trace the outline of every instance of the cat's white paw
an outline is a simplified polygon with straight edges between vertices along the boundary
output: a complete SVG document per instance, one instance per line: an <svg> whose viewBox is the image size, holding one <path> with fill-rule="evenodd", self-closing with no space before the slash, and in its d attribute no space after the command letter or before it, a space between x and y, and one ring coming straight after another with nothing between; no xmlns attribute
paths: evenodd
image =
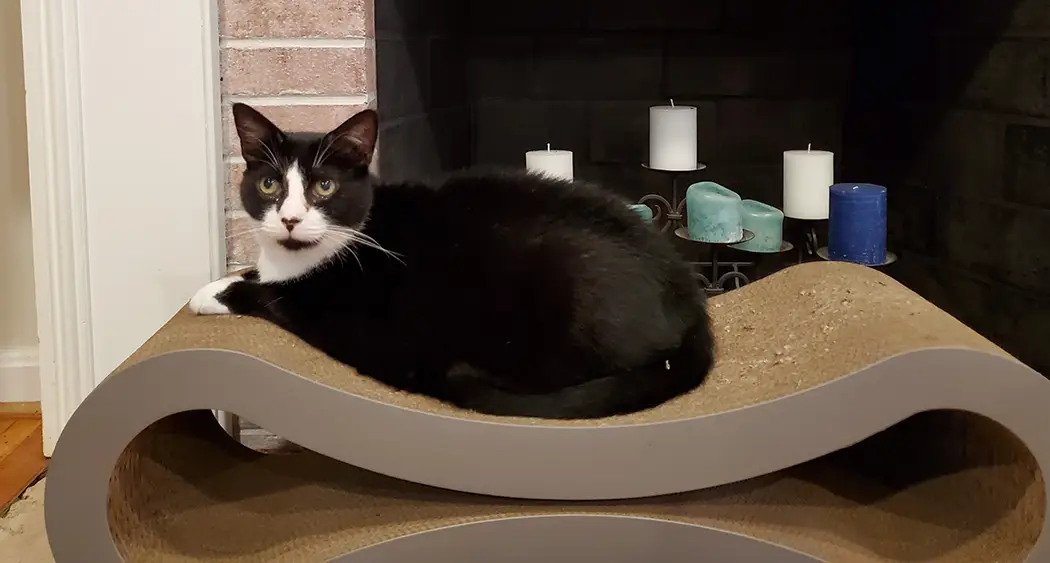
<svg viewBox="0 0 1050 563"><path fill-rule="evenodd" d="M201 288L191 299L188 306L193 313L200 315L221 315L230 314L230 310L216 298L217 296L227 289L232 284L244 279L240 276L229 276L212 282Z"/></svg>

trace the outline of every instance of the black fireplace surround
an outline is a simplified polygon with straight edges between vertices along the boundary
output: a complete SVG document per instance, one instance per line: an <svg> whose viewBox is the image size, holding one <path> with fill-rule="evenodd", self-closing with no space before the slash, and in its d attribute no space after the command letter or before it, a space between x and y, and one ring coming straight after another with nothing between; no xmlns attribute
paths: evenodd
<svg viewBox="0 0 1050 563"><path fill-rule="evenodd" d="M699 156L711 167L697 178L717 181L746 197L781 205L781 151L811 146L836 152L836 180L881 183L889 188L889 245L901 258L888 272L1044 373L1050 374L1050 206L1050 0L503 0L375 0L378 103L381 117L380 170L385 179L422 178L474 164L523 165L525 151L551 145L573 151L577 178L599 181L631 198L668 189L666 180L639 167L648 155L648 106L674 102L698 106Z"/></svg>

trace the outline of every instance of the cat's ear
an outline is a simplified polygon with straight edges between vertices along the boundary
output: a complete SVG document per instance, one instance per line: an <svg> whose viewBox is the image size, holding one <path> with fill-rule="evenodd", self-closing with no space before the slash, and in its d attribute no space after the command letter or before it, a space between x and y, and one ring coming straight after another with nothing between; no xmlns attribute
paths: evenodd
<svg viewBox="0 0 1050 563"><path fill-rule="evenodd" d="M243 103L235 103L232 107L233 116L241 147L242 156L248 161L270 161L284 139L284 135L278 127L255 109Z"/></svg>
<svg viewBox="0 0 1050 563"><path fill-rule="evenodd" d="M366 109L352 116L334 130L327 134L321 145L329 151L357 161L364 165L370 164L374 154L378 133L378 115L373 109Z"/></svg>

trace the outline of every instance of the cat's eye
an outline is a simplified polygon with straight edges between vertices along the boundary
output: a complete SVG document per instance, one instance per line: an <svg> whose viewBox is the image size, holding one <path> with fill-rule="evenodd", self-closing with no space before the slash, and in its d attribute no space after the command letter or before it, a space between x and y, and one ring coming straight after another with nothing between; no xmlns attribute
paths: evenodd
<svg viewBox="0 0 1050 563"><path fill-rule="evenodd" d="M321 180L313 184L313 190L318 196L325 197L331 196L335 192L337 185L335 181L331 180Z"/></svg>
<svg viewBox="0 0 1050 563"><path fill-rule="evenodd" d="M280 186L279 182L275 178L267 177L260 180L257 185L259 191L264 195L270 196L276 194Z"/></svg>

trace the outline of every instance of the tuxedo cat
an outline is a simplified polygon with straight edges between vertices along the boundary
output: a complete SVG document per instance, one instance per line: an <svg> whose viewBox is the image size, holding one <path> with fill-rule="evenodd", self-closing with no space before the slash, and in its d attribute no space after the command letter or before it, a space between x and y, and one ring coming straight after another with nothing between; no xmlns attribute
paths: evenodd
<svg viewBox="0 0 1050 563"><path fill-rule="evenodd" d="M416 183L382 185L368 174L377 138L377 116L373 110L361 111L324 136L285 133L248 105L234 104L233 114L246 166L240 193L244 208L255 222L261 252L255 269L210 283L193 297L188 307L195 313L253 315L279 325L335 359L389 385L488 414L562 419L603 417L651 408L701 385L713 363L713 342L703 296L687 265L665 237L648 227L621 199L597 187L520 172L463 172L435 186Z"/></svg>

